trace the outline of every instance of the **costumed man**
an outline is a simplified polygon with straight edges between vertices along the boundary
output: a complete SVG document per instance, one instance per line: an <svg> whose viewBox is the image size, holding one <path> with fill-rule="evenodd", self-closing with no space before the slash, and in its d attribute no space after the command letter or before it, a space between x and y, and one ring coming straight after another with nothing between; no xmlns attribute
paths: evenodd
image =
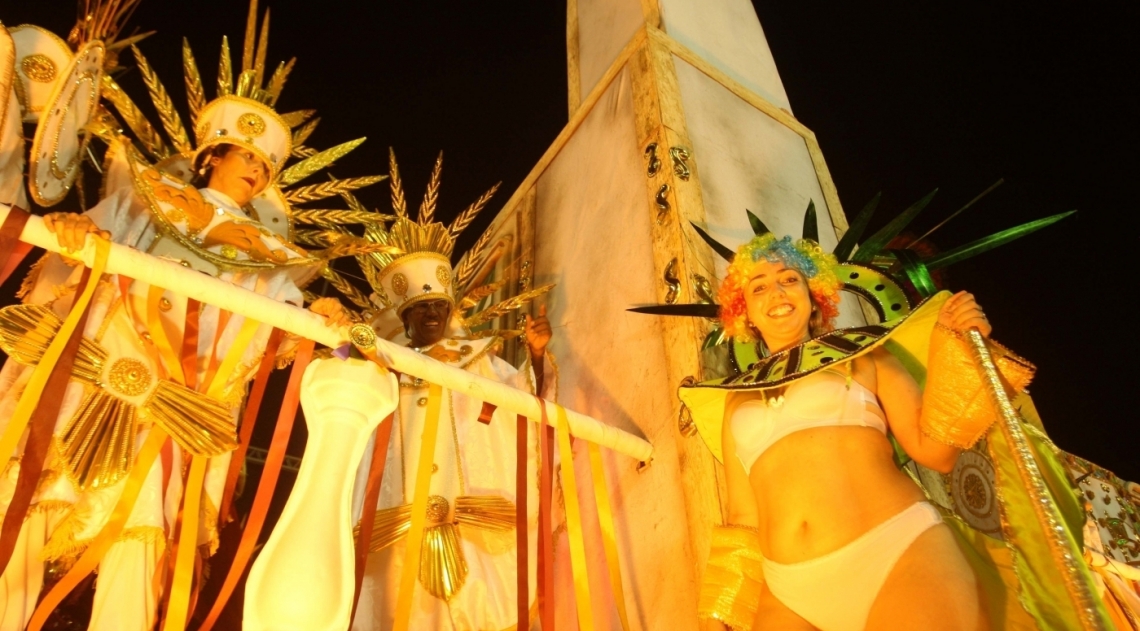
<svg viewBox="0 0 1140 631"><path fill-rule="evenodd" d="M19 443L0 486L5 522L23 523L20 541L4 576L8 586L2 629L40 628L49 611L85 577L67 569L99 561L89 629L144 631L155 628L157 610L187 612L198 554L177 555L176 546L186 531L195 550L210 556L216 548L220 505L237 469L229 463L248 382L263 361L288 361L297 344L257 322L178 295L177 288L151 287L122 276L86 279L86 269L52 253L34 267L25 285L24 304L0 310L0 342L10 358L0 374L0 430L6 445ZM283 63L267 82L264 69L267 22L257 48L255 2L251 7L240 77L234 86L225 40L218 98L206 104L192 54L184 47L195 142L191 142L163 87L136 49L135 56L160 113L173 151L119 89L107 95L158 165L151 165L103 112L102 136L109 141L108 196L85 214L52 213L44 221L66 251L80 249L89 233L170 260L282 302L302 305L304 287L338 251L309 252L291 243L294 212L289 203L330 196L383 178L361 178L281 192L283 187L319 170L360 142L319 153L285 168L296 147L291 125L273 109L288 70ZM87 314L70 379L63 390L31 401L26 390L63 320L87 306ZM326 302L312 306L335 326L347 322L344 312ZM49 403L58 407L43 424L29 423L30 409L40 414ZM45 562L57 582L40 590ZM138 495L124 507L115 506L132 487ZM24 580L7 580L15 572Z"/></svg>
<svg viewBox="0 0 1140 631"><path fill-rule="evenodd" d="M516 440L527 440L527 488L537 488L537 430L528 427L526 437L518 437L515 415L483 409L482 401L444 390L426 508L427 522L416 584L411 599L410 628L424 630L512 630L518 622L516 532ZM487 194L461 214L451 228L431 220L435 204L433 192L438 188L439 162L417 221L407 215L393 157L391 179L396 220L387 230L373 224L366 231L368 239L399 248L400 254L380 253L359 257L381 311L373 325L377 332L439 361L549 399L555 398L555 372L546 348L552 333L543 307L522 332L528 352L520 370L495 355L504 335L518 335L519 331L471 333L470 327L502 314L549 290L550 285L529 291L465 318L459 314L490 297L500 282L478 289L471 286L487 275L479 270L489 264L487 238L481 238L453 270L450 258L456 237L489 198ZM352 628L358 631L391 629L397 607L407 531L410 521L423 431L429 403L429 384L405 374L400 379L400 397L388 446L385 469L362 593ZM537 505L528 503L530 553L527 571L533 587L536 567Z"/></svg>

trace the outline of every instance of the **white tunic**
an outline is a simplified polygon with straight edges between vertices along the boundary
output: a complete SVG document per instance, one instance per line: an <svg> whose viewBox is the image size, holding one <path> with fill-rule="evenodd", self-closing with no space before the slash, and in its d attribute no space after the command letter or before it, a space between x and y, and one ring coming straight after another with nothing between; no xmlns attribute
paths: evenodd
<svg viewBox="0 0 1140 631"><path fill-rule="evenodd" d="M100 564L90 630L147 631L153 626L158 595L154 576L175 521L182 492L183 455L175 443L167 489L162 489L163 463L160 457L154 464L121 535ZM33 609L43 581L41 555L47 547L47 557L76 556L105 524L124 486L125 479L104 489L80 491L49 452L42 481L9 568L0 581L0 631L22 630ZM147 287L135 282L130 291L136 322L124 308L118 277L104 277L92 301L84 335L109 351L108 366L121 356L143 361L154 376L160 373L141 339L145 329ZM101 228L110 232L114 242L146 251L160 250L162 241L147 205L128 187L110 195L86 214ZM62 317L70 310L83 267L70 267L58 255L49 255L25 301L31 304L47 304ZM217 307L200 307L196 383L203 384L214 356L225 358L245 319L233 314L218 336L221 319ZM286 267L255 271L221 271L221 279L281 301L301 305L303 297ZM236 425L247 381L255 375L272 329L262 325L244 350L233 374L218 376L228 379L226 402ZM216 547L218 509L229 465L229 453L209 461L199 543ZM0 432L5 428L33 369L9 360L0 373ZM169 308L159 314L174 351L180 352L187 300L168 290ZM249 220L228 195L202 188L202 197L216 209L212 225L228 219ZM55 428L57 432L69 422L84 396L84 385L73 380L68 386ZM0 510L7 510L20 466L15 460L0 479ZM141 447L149 430L141 430L135 448Z"/></svg>
<svg viewBox="0 0 1140 631"><path fill-rule="evenodd" d="M446 497L453 510L458 495L496 495L515 503L516 415L497 409L489 426L478 421L483 402L444 390L441 408L430 494ZM464 584L448 603L432 595L417 581L414 590L410 630L498 631L513 627L517 621L517 564L515 531L496 533L460 526L459 540L469 571ZM381 509L412 503L419 459L420 441L426 419L428 386L414 387L413 378L403 375L400 402L389 446L379 505ZM405 544L403 540L369 556L363 588L352 630L375 631L392 629L401 573L404 565ZM533 374L528 365L520 371L481 347L483 341L445 340L438 343L450 350L468 343L476 350L458 364L475 374L533 393ZM530 603L535 597L538 496L537 491L537 425L528 422L527 488L532 489L528 502ZM544 396L553 398L555 374L549 362L544 367ZM364 470L372 456L364 456Z"/></svg>

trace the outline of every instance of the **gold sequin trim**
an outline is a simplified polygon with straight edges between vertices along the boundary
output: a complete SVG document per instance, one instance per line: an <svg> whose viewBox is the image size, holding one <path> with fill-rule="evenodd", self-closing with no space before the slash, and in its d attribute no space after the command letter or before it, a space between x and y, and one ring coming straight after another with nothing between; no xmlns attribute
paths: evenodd
<svg viewBox="0 0 1140 631"><path fill-rule="evenodd" d="M113 390L127 396L138 396L146 392L151 382L151 374L143 362L130 358L120 358L113 363L110 369L108 377L109 384Z"/></svg>
<svg viewBox="0 0 1140 631"><path fill-rule="evenodd" d="M55 64L48 56L41 54L34 54L23 58L20 65L22 73L31 80L40 83L50 83L57 77L57 69Z"/></svg>

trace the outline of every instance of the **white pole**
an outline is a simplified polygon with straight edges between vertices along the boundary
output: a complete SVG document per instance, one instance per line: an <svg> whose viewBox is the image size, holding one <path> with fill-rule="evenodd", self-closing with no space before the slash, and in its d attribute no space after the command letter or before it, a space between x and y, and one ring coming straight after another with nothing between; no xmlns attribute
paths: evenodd
<svg viewBox="0 0 1140 631"><path fill-rule="evenodd" d="M329 328L322 316L233 285L170 261L157 258L127 246L112 243L106 269L107 274L121 274L142 282L172 290L205 304L210 304L336 349L349 341L347 328ZM502 384L444 364L404 347L377 338L376 353L390 369L418 377L539 422L542 417L541 403L536 397ZM566 410L570 434L647 463L652 458L652 446L644 439L608 425L586 415ZM55 235L47 230L39 216L30 216L20 236L21 241L57 253L61 250ZM73 255L90 268L95 258L95 248L90 238L83 250ZM0 203L0 223L7 218L10 207ZM552 408L547 419L552 426L557 422Z"/></svg>

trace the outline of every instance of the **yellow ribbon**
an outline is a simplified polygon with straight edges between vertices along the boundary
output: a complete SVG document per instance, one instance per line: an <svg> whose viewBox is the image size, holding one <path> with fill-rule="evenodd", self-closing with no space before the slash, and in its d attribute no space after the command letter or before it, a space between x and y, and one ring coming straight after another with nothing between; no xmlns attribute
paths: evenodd
<svg viewBox="0 0 1140 631"><path fill-rule="evenodd" d="M204 482L209 457L193 456L186 487L187 491L184 501L183 517L176 555L177 554L168 609L162 631L181 631L185 629L188 616L194 570L194 559L197 552L197 542Z"/></svg>
<svg viewBox="0 0 1140 631"><path fill-rule="evenodd" d="M138 495L168 436L159 426L153 425L139 453L134 466L124 485L122 493L108 521L68 573L54 585L37 607L27 627L28 631L41 631L48 617L75 587L96 568L108 550L118 538L131 513Z"/></svg>
<svg viewBox="0 0 1140 631"><path fill-rule="evenodd" d="M36 366L10 419L8 426L0 440L0 458L6 459L13 455L28 423L40 400L44 387L86 308L92 299L104 271L109 251L109 241L98 237L92 237L96 248L96 255L88 282L73 304L70 312Z"/></svg>
<svg viewBox="0 0 1140 631"><path fill-rule="evenodd" d="M152 342L159 352L170 379L180 384L186 383L182 370L182 365L179 359L179 354L175 352L163 325L160 313L160 305L165 289L157 286L151 285L148 290L147 301L147 329L150 334Z"/></svg>
<svg viewBox="0 0 1140 631"><path fill-rule="evenodd" d="M600 448L596 443L588 442L588 450L597 505L603 545L609 571L611 586L623 631L629 631L629 626L622 583L616 540L613 514L605 478L605 472L601 456Z"/></svg>
<svg viewBox="0 0 1140 631"><path fill-rule="evenodd" d="M250 344L260 325L258 321L246 318L233 342L230 346L225 358L211 378L207 392L208 396L217 400L222 399L229 381L231 374L247 348ZM274 358L263 358L262 361L274 361Z"/></svg>
<svg viewBox="0 0 1140 631"><path fill-rule="evenodd" d="M578 616L579 630L584 631L593 631L594 623L590 598L587 564L581 514L580 510L567 415L563 407L555 403L557 422L556 429L560 454L563 490L571 555L572 571Z"/></svg>
<svg viewBox="0 0 1140 631"><path fill-rule="evenodd" d="M398 592L394 631L407 631L410 621L412 600L416 579L419 573L422 543L426 520L426 508L430 486L441 405L441 386L430 383L425 423L422 435L412 510L411 526L406 541L404 564Z"/></svg>

